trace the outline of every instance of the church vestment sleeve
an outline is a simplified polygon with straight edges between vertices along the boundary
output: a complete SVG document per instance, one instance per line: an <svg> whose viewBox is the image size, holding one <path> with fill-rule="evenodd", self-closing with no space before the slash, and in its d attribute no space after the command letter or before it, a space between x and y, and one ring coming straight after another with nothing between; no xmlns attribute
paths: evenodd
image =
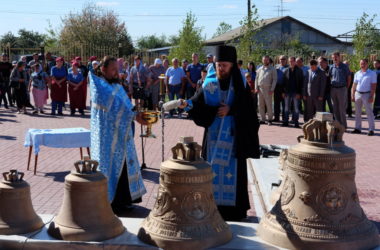
<svg viewBox="0 0 380 250"><path fill-rule="evenodd" d="M217 114L218 107L212 106L206 104L205 101L203 90L202 88L199 88L195 95L190 99L193 105L192 109L188 112L193 118L194 122L199 126L207 128L208 127L212 124Z"/></svg>

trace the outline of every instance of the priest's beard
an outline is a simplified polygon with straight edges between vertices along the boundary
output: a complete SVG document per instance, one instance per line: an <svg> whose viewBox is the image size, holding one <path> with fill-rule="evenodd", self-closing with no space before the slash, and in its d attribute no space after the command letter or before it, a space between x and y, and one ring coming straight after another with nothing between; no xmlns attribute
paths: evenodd
<svg viewBox="0 0 380 250"><path fill-rule="evenodd" d="M230 79L232 68L228 71L222 71L218 69L217 70L217 77L219 81L221 81Z"/></svg>

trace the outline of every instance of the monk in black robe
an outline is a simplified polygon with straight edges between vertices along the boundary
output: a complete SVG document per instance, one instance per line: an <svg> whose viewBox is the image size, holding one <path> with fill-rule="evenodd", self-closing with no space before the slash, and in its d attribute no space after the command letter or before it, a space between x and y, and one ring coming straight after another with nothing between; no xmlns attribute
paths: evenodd
<svg viewBox="0 0 380 250"><path fill-rule="evenodd" d="M210 162L210 157L206 154L213 151L213 146L207 145L210 141L210 129L213 128L216 120L226 118L230 116L233 125L228 131L233 139L232 156L236 158L235 171L236 175L234 189L235 194L234 199L234 204L222 205L218 203L218 198L215 199L218 205L218 208L223 218L229 221L240 221L247 217L247 211L250 207L248 194L247 171L246 158L259 158L260 154L259 149L259 140L258 135L259 123L256 111L256 104L251 96L250 87L244 84L241 73L237 66L237 58L235 48L230 46L218 46L216 56L216 62L211 70L209 70L208 75L214 85L209 86L205 83L190 100L183 101L181 107L188 111L197 125L205 128L203 143L202 157ZM206 95L211 95L207 91L211 90L212 95L216 88L220 88L220 93L228 93L232 91L234 97L228 105L228 98L215 105L208 101ZM228 174L235 175L227 170ZM205 82L207 82L207 76Z"/></svg>

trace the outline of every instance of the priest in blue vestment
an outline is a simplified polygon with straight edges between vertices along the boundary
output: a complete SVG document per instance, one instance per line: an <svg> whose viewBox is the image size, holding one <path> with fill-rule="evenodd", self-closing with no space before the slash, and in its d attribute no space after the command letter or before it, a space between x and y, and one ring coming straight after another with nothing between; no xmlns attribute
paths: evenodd
<svg viewBox="0 0 380 250"><path fill-rule="evenodd" d="M205 128L202 154L203 158L211 164L214 174L213 185L215 201L222 216L225 220L234 221L239 221L247 217L247 211L250 207L248 193L247 169L246 158L259 158L259 140L258 135L259 123L256 111L256 104L250 93L250 87L244 84L240 71L237 65L237 57L235 47L227 46L217 46L216 62L213 66L209 68L208 73L202 86L191 99L182 102L181 108L185 108L189 113L197 125Z"/></svg>
<svg viewBox="0 0 380 250"><path fill-rule="evenodd" d="M140 115L135 112L132 104L119 80L117 60L112 57L105 57L96 70L97 75L90 73L91 100L92 104L91 113L91 157L99 162L99 169L108 179L108 197L115 213L119 213L127 210L131 208L133 203L141 202L142 195L146 193L135 148L132 126L134 118L137 122L145 124Z"/></svg>

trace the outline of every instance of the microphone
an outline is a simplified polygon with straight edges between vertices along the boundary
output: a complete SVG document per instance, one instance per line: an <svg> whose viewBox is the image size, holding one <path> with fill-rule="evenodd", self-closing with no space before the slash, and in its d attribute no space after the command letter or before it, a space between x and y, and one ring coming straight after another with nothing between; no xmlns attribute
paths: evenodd
<svg viewBox="0 0 380 250"><path fill-rule="evenodd" d="M177 108L181 105L183 100L179 99L180 100L173 100L163 104L163 108L165 111L169 111Z"/></svg>

